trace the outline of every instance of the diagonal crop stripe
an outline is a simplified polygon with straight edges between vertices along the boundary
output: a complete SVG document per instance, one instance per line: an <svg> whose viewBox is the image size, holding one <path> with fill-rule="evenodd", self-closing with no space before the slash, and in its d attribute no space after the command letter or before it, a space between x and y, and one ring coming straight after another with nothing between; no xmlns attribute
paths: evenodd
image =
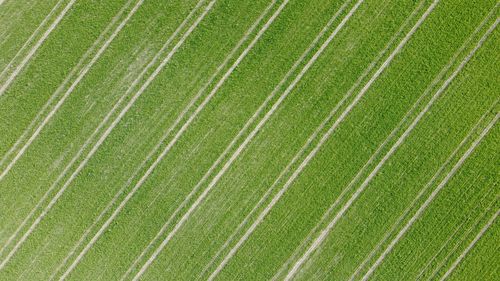
<svg viewBox="0 0 500 281"><path fill-rule="evenodd" d="M270 4L260 16L257 20L249 29L224 60L222 64L216 69L216 71L198 92L196 95L184 109L174 122L166 131L160 140L146 158L139 166L128 180L126 185L122 187L99 215L94 222L85 232L66 258L60 266L57 271L61 268L82 244L90 233L92 229L96 227L98 222L103 219L105 215L117 201L119 197L123 194L126 188L138 174L138 172L144 168L147 162L151 161L153 157L159 150L167 138L186 116L189 110L202 96L202 95L213 82L219 74L227 65L241 47L249 38L252 33L275 4L276 0L270 3Z"/></svg>
<svg viewBox="0 0 500 281"><path fill-rule="evenodd" d="M43 129L50 121L68 97L74 90L78 86L80 82L90 70L91 68L106 50L111 43L118 34L143 3L143 0L139 0L128 14L126 18L121 22L107 40L100 48L90 62L84 67L78 71L79 75L73 82L56 104L51 110L26 142L20 149L13 159L9 163L0 175L0 181L2 181L16 163L24 154ZM63 88L59 87L53 97L57 96L57 93ZM42 108L42 112L47 107L51 100ZM129 6L131 1L129 1L126 6ZM62 86L68 81L64 81ZM118 15L119 17L123 10Z"/></svg>
<svg viewBox="0 0 500 281"><path fill-rule="evenodd" d="M129 0L113 18L89 49L85 53L75 66L40 110L11 148L7 152L0 161L0 167L2 167L12 154L18 151L18 155L15 156L8 165L9 170L29 147L50 120L55 112L57 112L60 107L86 74L92 67L116 36L123 28L131 17L126 17L109 36L109 39L105 40L108 34L131 5L134 0ZM61 97L63 90L73 81L74 86L70 85L71 89L66 91ZM52 108L51 105L60 97L60 99ZM93 54L95 55L86 65L86 63ZM34 133L26 140L30 132ZM45 116L44 120L40 122L40 119ZM2 171L2 173L8 173L8 171ZM138 1L139 6L143 3ZM100 51L97 47L102 46ZM23 147L18 149L24 143ZM134 13L138 10L135 8ZM48 113L46 111L50 109Z"/></svg>
<svg viewBox="0 0 500 281"><path fill-rule="evenodd" d="M0 280L370 280L493 280L498 275L497 250L500 178L498 166L500 105L498 72L499 0L250 0L88 1L71 0L0 0L0 263Z"/></svg>
<svg viewBox="0 0 500 281"><path fill-rule="evenodd" d="M155 70L148 78L145 82L134 95L125 107L120 111L119 115L115 118L111 124L102 135L83 160L60 189L27 230L6 257L0 264L0 270L4 267L10 259L34 230L36 227L62 195L90 159L95 153L113 129L130 108L169 61L201 21L211 8L215 1L212 1L204 10L204 11L189 28L180 39ZM175 36L171 36L167 42L166 46L168 46ZM153 61L150 63L154 63L154 59Z"/></svg>
<svg viewBox="0 0 500 281"><path fill-rule="evenodd" d="M482 39L461 63L436 92L424 108L396 142L363 182L330 222L320 233L320 234L302 256L295 264L289 272L287 276L288 278L292 278L298 271L301 266L308 258L323 242L331 230L352 204L355 201L368 185L385 163L394 153L404 141L423 117L440 95L447 89L449 85L458 74L472 57L482 44L492 30L490 30ZM432 11L433 6L431 5L427 11ZM369 274L367 273L363 279L368 278ZM437 0L432 4L437 4Z"/></svg>
<svg viewBox="0 0 500 281"><path fill-rule="evenodd" d="M500 210L497 210L494 214L471 242L457 258L450 267L440 279L440 281L447 280L456 268L462 261L465 257L474 247L477 243L482 237L490 228L495 222L497 218L500 213Z"/></svg>
<svg viewBox="0 0 500 281"><path fill-rule="evenodd" d="M257 120L257 118L273 99L286 82L296 70L306 57L313 49L345 8L349 2L347 0L328 22L305 51L294 64L291 69L287 72L282 80L278 84L271 93L256 111L221 154L201 179L165 223L148 245L142 252L129 269L129 272L143 258L153 245L158 241L181 211L189 202L195 194L209 178L227 155L253 123Z"/></svg>
<svg viewBox="0 0 500 281"><path fill-rule="evenodd" d="M466 152L459 160L443 180L436 188L408 222L379 257L364 276L361 280L367 280L374 271L401 238L405 234L415 221L423 213L426 208L432 201L442 188L446 185L449 180L459 169L495 124L500 116L498 113L495 117L481 133L481 134L473 143ZM496 27L499 21L498 18L483 36L478 43L444 83L437 93L442 93L470 60L486 40Z"/></svg>
<svg viewBox="0 0 500 281"><path fill-rule="evenodd" d="M177 223L172 230L155 250L149 258L144 264L134 278L134 280L138 280L152 263L176 233L185 223L218 182L220 179L236 159L265 124L287 96L295 87L305 74L319 57L353 14L362 2L359 0L333 31L319 49L306 64L279 98L242 143L231 156L214 178L210 182L208 186L200 195ZM289 1L284 1L282 6L286 5ZM338 15L338 12L333 18L335 19ZM340 11L344 10L343 5ZM165 225L160 232L165 229Z"/></svg>
<svg viewBox="0 0 500 281"><path fill-rule="evenodd" d="M30 61L40 47L54 30L56 29L60 22L71 8L75 4L76 0L70 0L44 33L43 33L41 37L30 50L20 63L8 77L4 83L0 87L0 97L2 96L16 78L25 67ZM2 178L0 175L0 179Z"/></svg>
<svg viewBox="0 0 500 281"><path fill-rule="evenodd" d="M332 133L346 117L356 104L367 91L371 85L380 75L390 63L395 56L403 47L418 27L423 21L428 13L424 13L424 14L417 23L404 38L365 85L354 99L340 115L334 123L322 137L319 142L300 164L288 179L284 185L272 199L266 207L239 240L232 248L210 277L213 278L219 273L228 261L235 255L238 250L245 242L269 213L274 206L288 189L305 167L317 153ZM353 13L362 2L363 1L358 1L351 11Z"/></svg>
<svg viewBox="0 0 500 281"><path fill-rule="evenodd" d="M50 20L60 7L63 4L64 0L59 0L53 8L49 13L42 21L40 24L30 36L28 39L10 61L0 74L0 81L2 81L10 69L14 67L15 62L20 58L25 51L32 43L40 33ZM1 1L0 4L1 6Z"/></svg>
<svg viewBox="0 0 500 281"><path fill-rule="evenodd" d="M12 153L21 142L25 135L29 133L30 129L29 127L33 127L37 119L42 116L44 111L48 109L53 100L55 100L74 74L79 73L79 75L74 81L69 89L65 93L40 124L24 145L2 173L0 177L0 182L10 170L31 144L38 136L67 98L107 48L113 40L144 1L139 0L127 16L117 27L111 35L100 48L92 59L87 65L83 66L84 62L87 58L100 43L104 39L105 35L115 24L132 2L128 1L126 4L113 19L100 36L83 57L56 91L38 114L30 125L16 143L0 162L0 166L9 154ZM49 189L30 212L16 230L9 238L0 250L0 255L4 252L6 248L16 237L21 230L32 217L36 211L40 208L42 204L48 197L53 188Z"/></svg>
<svg viewBox="0 0 500 281"><path fill-rule="evenodd" d="M498 194L496 196L489 205L483 213L475 220L473 225L472 225L464 232L459 234L461 237L452 249L446 256L436 267L429 277L430 280L433 280L434 278L453 254L457 251L458 247L462 245L467 237L471 234L472 230L478 227L480 223L490 212L494 207L494 205L500 198ZM450 235L440 249L437 254L438 254L452 241L453 237L459 231L455 231L452 235ZM421 280L423 273L429 266L425 266L417 277ZM492 196L492 194L487 194L482 198L482 202L488 199L487 198ZM431 261L427 264L430 265L434 259L436 259L437 255L431 259ZM459 229L457 226L457 230Z"/></svg>
<svg viewBox="0 0 500 281"><path fill-rule="evenodd" d="M433 191L423 204L420 207L414 215L403 228L396 236L363 277L362 280L368 280L368 279L382 262L387 255L404 235L413 224L417 220L440 191L445 187L449 180L453 177L463 164L474 151L491 129L496 123L500 117L500 114L497 114L490 122L486 128L482 131L480 135L471 145L468 149L461 157L445 177ZM476 242L486 230L484 227L483 229L475 240ZM498 214L498 211L497 211L491 222L490 225Z"/></svg>

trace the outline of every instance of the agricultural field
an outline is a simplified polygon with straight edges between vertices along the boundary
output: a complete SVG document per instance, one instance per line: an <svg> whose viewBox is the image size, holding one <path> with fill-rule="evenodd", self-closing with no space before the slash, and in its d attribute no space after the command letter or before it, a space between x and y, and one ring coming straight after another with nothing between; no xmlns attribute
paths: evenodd
<svg viewBox="0 0 500 281"><path fill-rule="evenodd" d="M500 1L491 0L0 0L0 280L433 280L500 280L500 127L497 123L500 116Z"/></svg>

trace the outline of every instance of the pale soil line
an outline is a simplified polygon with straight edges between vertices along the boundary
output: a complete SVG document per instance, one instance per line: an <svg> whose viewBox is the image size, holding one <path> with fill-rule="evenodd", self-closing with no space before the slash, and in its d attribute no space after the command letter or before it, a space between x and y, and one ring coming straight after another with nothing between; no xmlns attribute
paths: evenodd
<svg viewBox="0 0 500 281"><path fill-rule="evenodd" d="M124 19L113 33L99 50L86 67L80 71L79 75L64 94L54 107L45 118L25 144L7 166L4 171L0 175L0 182L2 180L28 148L31 144L37 137L48 122L50 121L57 111L63 104L66 99L73 91L95 63L100 57L132 16L138 9L142 4L144 0L140 0L129 13L125 19Z"/></svg>
<svg viewBox="0 0 500 281"><path fill-rule="evenodd" d="M133 280L138 280L153 262L166 245L187 220L192 213L220 178L248 143L255 135L269 118L286 96L292 89L305 72L301 72L294 82L292 84L285 92L287 92L276 102L246 139L239 147L222 169L215 177L204 191L197 199L190 208L183 216L166 238L153 253L136 275ZM266 30L287 4L289 1L285 0L264 27ZM312 65L310 64L306 65L307 70ZM312 57L315 61L316 58Z"/></svg>
<svg viewBox="0 0 500 281"><path fill-rule="evenodd" d="M115 24L122 15L125 10L130 4L133 0L130 0L119 12L112 20L111 22L104 30L99 36L97 40L93 44L85 53L74 68L71 71L60 86L55 91L27 127L22 134L11 148L7 152L0 161L0 167L2 167L5 162L12 153L13 153L32 130L38 121L49 107L60 94L62 92L73 76L77 74L77 72L88 58L94 51L104 38L104 37Z"/></svg>
<svg viewBox="0 0 500 281"><path fill-rule="evenodd" d="M22 272L16 280L19 281L28 280L28 279L24 277L27 273L29 273L33 266L39 259L41 254L44 252L51 242L49 239L51 237L46 237L44 240L42 248L38 252L35 256L31 256L30 259L30 261L28 267L22 271Z"/></svg>
<svg viewBox="0 0 500 281"><path fill-rule="evenodd" d="M436 267L433 271L430 276L427 280L435 280L434 278L444 265L449 259L451 255L455 253L458 248L464 241L474 228L478 227L481 220L482 220L498 201L498 194L496 197L481 216L478 217L474 223L466 232L462 234L459 240L451 250L444 258ZM419 280L426 268L429 267L432 261L436 259L438 255L452 239L455 235L450 235L450 236L437 253L432 258L416 279ZM489 193L486 194L489 195Z"/></svg>
<svg viewBox="0 0 500 281"><path fill-rule="evenodd" d="M251 33L252 33L263 18L271 8L275 4L276 0L274 0L260 16L257 20L244 35L237 44L230 52L221 65L219 65L214 74L210 78L208 82L199 90L197 94L184 109L171 126L166 131L160 140L134 172L123 187L119 190L108 204L95 220L92 225L88 227L82 236L63 261L50 279L52 279L59 271L63 265L65 265L70 257L74 254L97 224L111 208L129 185L131 184L133 180L144 167L146 164L160 148L163 143L166 139L182 120L190 109L199 99L205 91L213 82L223 68L225 68L230 61L244 42L246 42Z"/></svg>
<svg viewBox="0 0 500 281"><path fill-rule="evenodd" d="M313 139L315 139L320 130L326 125L337 112L341 105L351 96L361 83L379 62L389 49L394 42L401 34L413 18L423 6L426 1L421 1L418 6L414 10L388 42L383 49L364 71L344 97L329 114L329 115L317 129L316 131L302 148L299 154L309 146ZM298 256L299 250L305 247L306 243L310 241L322 222L324 222L333 209L331 206L330 208L322 217L320 221L309 233L308 235L301 243L294 252L273 276L272 281L277 280L282 274L293 260ZM376 151L365 165L360 169L363 171L369 166L387 143L396 133L416 108L416 105L423 99L424 95L422 95L412 108L405 116L382 144L378 147ZM352 184L363 174L359 172L348 187L338 197L342 197ZM277 183L285 172L289 170L288 165L273 185L277 184ZM289 164L289 166L293 165L296 160L295 157ZM434 81L432 85L436 83Z"/></svg>
<svg viewBox="0 0 500 281"><path fill-rule="evenodd" d="M347 0L340 8L323 28L299 59L295 63L285 76L275 88L267 100L263 103L259 109L245 125L238 135L220 156L197 186L198 188L219 164L239 138L266 106L270 100L274 97L276 93L289 78L296 69L317 44L340 14L351 1ZM308 139L306 143L285 168L274 182L270 188L260 200L221 247L208 264L204 268L198 277L200 279L219 257L222 252L227 248L239 231L246 225L250 218L269 196L271 192L278 183L290 169L305 151L305 150L316 137L326 124L330 120L334 113L331 113ZM175 212L164 227L166 227L177 214ZM186 199L186 201L191 198L192 194L190 194ZM185 206L183 204L180 208Z"/></svg>
<svg viewBox="0 0 500 281"><path fill-rule="evenodd" d="M48 197L58 184L64 177L68 172L73 165L80 157L89 144L90 145L92 141L102 128L109 120L113 114L119 107L125 99L139 83L148 70L160 59L162 53L169 47L173 40L178 34L192 16L195 13L205 0L200 0L197 5L180 25L168 39L161 49L142 71L139 75L133 82L126 92L117 102L112 109L105 117L91 135L86 141L77 153L67 165L63 171L49 189L40 200L37 205L25 220L20 228L16 231L16 235L27 221L32 217L34 213ZM53 278L54 276L50 277Z"/></svg>
<svg viewBox="0 0 500 281"><path fill-rule="evenodd" d="M67 12L73 5L77 0L71 0L65 7L55 20L44 33L40 39L37 42L31 49L27 55L0 88L0 98L6 90L25 66L30 60L38 49L44 42L50 34L58 25Z"/></svg>
<svg viewBox="0 0 500 281"><path fill-rule="evenodd" d="M282 102L295 87L305 74L322 54L339 32L340 32L351 17L365 0L358 0L351 9L341 21L337 27L333 30L329 36L292 82L282 95L263 119L244 141L218 174L212 181L208 187L189 211L193 211L195 207L199 204L213 187L228 168L245 147L253 138L260 129L267 121ZM250 229L240 240L235 247L233 247L223 260L211 274L207 280L213 280L220 272L236 252L239 247L246 239L256 226L255 222L250 228ZM347 5L349 3L345 3L337 13L333 17L332 21L336 19ZM263 218L261 213L258 220Z"/></svg>
<svg viewBox="0 0 500 281"><path fill-rule="evenodd" d="M498 216L500 212L500 210L497 210L487 223L480 231L474 239L460 255L451 266L448 270L442 277L440 281L446 280L460 263L475 245L481 238L484 234L493 224Z"/></svg>
<svg viewBox="0 0 500 281"><path fill-rule="evenodd" d="M69 185L84 167L89 160L95 153L100 146L125 114L163 68L184 42L189 35L202 19L200 17L189 29L183 36L180 41L176 44L172 50L143 85L135 94L118 116L107 129L82 162L73 173L39 216L33 223L27 232L23 235L22 239L18 242L14 248L9 254L7 259L0 264L0 270L17 250L47 213L62 195ZM119 104L117 103L114 108L115 110ZM103 120L102 126L107 120ZM65 174L61 174L59 180ZM110 112L107 117L108 117L113 113ZM83 148L79 152L80 154L83 150ZM173 35L170 39L171 39L175 36ZM53 185L52 189L56 185ZM140 1L141 4L143 0Z"/></svg>
<svg viewBox="0 0 500 281"><path fill-rule="evenodd" d="M383 144L382 144L358 173L348 186L341 194L332 206L327 211L320 221L309 234L307 239L302 244L310 240L312 235L316 232L320 225L339 203L346 193L358 180L379 153L382 147L391 139L404 123L411 113L409 111L404 119L400 123L393 131ZM486 22L486 19L476 30L455 54L448 64L430 85L425 92L414 105L411 111L413 111L421 101L435 85L438 81L439 82L454 62L460 53L464 50L466 46L472 39L472 38ZM354 278L369 260L373 257L374 251L372 252L350 277L352 281ZM385 237L382 240L375 248L378 249L387 238L390 233L386 233ZM424 191L421 191L420 193L411 205L413 206L419 198L423 195ZM408 210L406 210L404 215L400 216L398 224L407 214ZM452 154L455 155L458 151L458 147ZM287 266L291 262L290 260L283 266ZM465 139L460 146L464 146ZM447 162L451 161L451 155ZM444 167L440 167L442 169L437 173L441 173L441 171ZM431 181L434 182L437 175ZM481 121L486 115L486 114L482 116ZM478 124L474 127L477 128ZM283 267L280 271L284 270ZM303 245L299 246L303 248ZM393 229L391 233L395 230ZM430 186L429 182L428 186Z"/></svg>
<svg viewBox="0 0 500 281"><path fill-rule="evenodd" d="M410 204L403 213L393 225L390 230L386 232L384 236L365 259L357 268L351 276L349 280L354 280L361 270L380 248L382 245L388 238L390 234L394 232L396 228L408 214L409 212L437 178L441 174L444 169L452 160L469 139L473 133L488 114L490 110L494 108L498 101L497 100L485 114L483 114L479 120L469 132L467 136L466 136L438 170L431 179ZM472 40L475 35L479 32L494 13L496 5L457 51L447 65L443 68L434 81L427 89L425 95L429 92L436 83L441 80L455 62L458 57Z"/></svg>
<svg viewBox="0 0 500 281"><path fill-rule="evenodd" d="M126 186L128 186L136 176L140 169L142 169L146 162L150 160L173 130L180 122L184 117L187 112L201 96L218 75L223 68L227 66L227 64L237 51L248 38L269 11L275 5L276 1L272 1L265 10L247 31L242 39L238 43L225 60L217 69L210 79L200 90L196 96L185 109L175 122L166 132L156 146L141 164L127 182ZM156 241L165 230L166 226L165 225L150 243L133 262L120 280L124 280L136 266L150 248L152 244ZM191 192L174 212L172 216L167 221L166 225L169 225L171 220L175 217L199 188L200 184L198 184ZM201 181L205 181L213 169L215 169L214 164L205 175ZM112 202L116 201L117 197L123 193L125 186L115 196ZM245 130L250 125L251 121L248 121ZM234 145L235 141L234 139L230 146ZM220 156L217 163L221 162ZM223 155L227 154L227 148Z"/></svg>
<svg viewBox="0 0 500 281"><path fill-rule="evenodd" d="M379 70L365 86L361 92L342 114L339 118L327 132L322 138L318 144L295 171L289 179L284 186L273 199L263 212L259 216L257 219L238 242L231 250L224 260L214 272L212 276L215 277L218 271L222 269L225 263L235 254L238 249L247 239L251 235L255 229L269 212L271 209L281 197L295 179L301 172L308 163L315 155L319 149L322 145L328 138L335 129L350 111L352 108L366 91L374 80L379 76L383 69L387 66L388 61L386 61ZM363 1L359 1L355 6L351 12L354 12L357 7Z"/></svg>
<svg viewBox="0 0 500 281"><path fill-rule="evenodd" d="M212 0L207 6L202 13L190 27L186 33L182 37L165 59L154 72L122 111L105 133L100 139L89 155L79 167L83 167L89 159L103 142L112 130L139 97L164 67L168 63L179 47L183 44L186 39L205 17L215 4L216 0ZM72 271L76 267L83 257L93 245L108 226L117 214L116 210L111 217L106 222L103 226L80 253L70 266L61 277L59 280L64 280ZM127 194L125 203L131 198L131 194ZM123 208L124 203L122 202L118 208ZM78 168L75 173L79 172Z"/></svg>
<svg viewBox="0 0 500 281"><path fill-rule="evenodd" d="M498 113L495 117L483 131L480 136L460 159L456 165L452 169L427 199L405 226L392 241L364 276L361 280L367 280L384 259L388 253L392 250L395 245L412 225L420 216L428 205L429 205L440 190L446 185L448 181L457 171L479 143L485 135L486 135L496 122L500 116ZM442 93L465 66L486 40L491 33L496 27L499 21L498 18L495 22L480 40L474 48L451 75L437 92L435 96L437 98L438 94ZM365 182L369 182L376 173L375 169L370 175ZM384 159L388 159L385 156ZM376 166L380 167L381 165ZM362 188L360 188L361 192Z"/></svg>
<svg viewBox="0 0 500 281"><path fill-rule="evenodd" d="M246 225L253 214L264 202L270 195L272 191L278 183L286 174L305 151L306 149L337 111L343 103L349 96L349 94L342 99L330 113L330 114L320 125L307 140L305 145L301 149L287 165L264 195L261 198L257 204L245 218L220 249L201 273L202 275L212 265L222 252L222 251L226 249L240 230ZM363 1L358 1L348 13L322 46L309 63L313 63L322 52L354 13ZM240 240L235 247L233 247L223 260L211 274L208 279L212 280L220 273L227 263L237 251L238 248L242 245L244 241ZM326 25L323 31L324 33L328 27L333 23L350 2L348 0L331 19L327 26ZM250 234L247 232L242 239L246 240ZM321 34L316 38L319 39L322 34ZM254 227L254 224L250 228Z"/></svg>
<svg viewBox="0 0 500 281"><path fill-rule="evenodd" d="M444 170L451 162L456 156L457 154L469 140L487 115L488 115L489 111L484 114L468 133L466 136L439 168L433 176L404 211L402 215L398 219L384 235L384 236L379 242L372 250L362 263L358 266L356 270L351 276L349 280L353 280L360 272L367 263L372 259L375 254L386 241L389 237L396 229L401 223L415 205L428 190L443 172Z"/></svg>
<svg viewBox="0 0 500 281"><path fill-rule="evenodd" d="M109 225L112 221L121 211L126 204L147 178L161 161L164 156L169 152L172 147L187 129L199 113L211 99L234 70L240 63L260 38L284 7L282 4L278 10L258 33L254 39L238 58L217 84L208 96L204 100L181 128L172 140L148 169L131 191L121 203L111 216L91 240L82 252L81 255L89 249L97 240L103 232Z"/></svg>
<svg viewBox="0 0 500 281"><path fill-rule="evenodd" d="M55 112L62 104L68 95L69 95L86 73L109 45L114 38L123 27L130 17L127 17L118 27L105 44L104 44L96 55L88 65L84 69L80 71L80 75L75 81L72 86L64 95L53 110L49 114L39 126L19 153L16 159L11 162L12 166L38 135L45 125L48 123ZM0 255L17 235L21 229L34 214L36 211L47 198L53 188L52 186L42 197L34 208L30 212L13 234L9 238L0 250ZM91 47L63 83L56 91L35 118L41 115L50 104L58 95L60 91L62 91L66 83L68 83L73 74L77 73L78 69L86 58L97 45L98 41ZM103 38L105 33L110 29L122 14L132 1L129 1L113 19L113 21L107 26L105 30L98 39L99 40ZM25 134L15 143L20 143L21 139ZM30 128L27 128L25 133L28 133ZM34 119L31 125L34 125ZM142 0L138 2L142 4ZM5 172L9 172L6 169Z"/></svg>
<svg viewBox="0 0 500 281"><path fill-rule="evenodd" d="M39 33L41 31L42 27L46 25L49 20L52 16L54 14L64 1L65 0L59 0L53 8L31 35L28 39L22 46L15 55L10 61L0 74L0 81L2 80L5 74L12 66L17 59L21 54L35 38ZM0 5L2 4L3 0L0 0Z"/></svg>
<svg viewBox="0 0 500 281"><path fill-rule="evenodd" d="M133 0L130 0L119 12L113 19L89 50L85 54L79 62L58 88L41 110L29 126L8 153L4 157L1 162L3 162L22 140L29 131L31 131L31 127L35 125L36 121L50 105L54 99L58 96L73 75L76 74L81 66L87 58L93 51L100 41L122 15L125 10ZM23 222L9 238L0 250L0 256L5 249L17 235L21 229L34 214L35 212L46 199L53 188L50 188L42 197L34 208L30 212ZM68 90L58 104L39 126L19 153L22 154L38 135L43 128L49 121L59 106L60 107L65 98L73 91ZM95 62L120 30L124 26L122 25L117 28L113 34L101 48L102 51L97 53L93 60ZM82 74L92 67L92 62L87 65L85 69L81 70L79 74ZM125 23L130 18L127 18L121 23ZM80 81L81 77L74 82ZM21 157L18 153L17 158Z"/></svg>
<svg viewBox="0 0 500 281"><path fill-rule="evenodd" d="M424 13L417 22L398 45L374 75L363 88L356 98L347 109L343 113L341 117L345 119L345 116L350 110L359 100L373 83L387 67L394 58L403 48L412 36L428 16L432 12L440 0L435 0ZM291 280L295 275L303 264L309 257L312 253L322 242L327 237L328 233L338 220L357 197L374 175L376 173L372 173L362 186L353 196L337 215L333 221L329 224L327 228L322 231L320 235L307 250L303 255L294 265L285 278L285 280ZM423 115L425 114L432 103L431 102L419 116L398 141L396 144L399 145L410 132ZM341 119L339 119L331 129L334 129ZM391 150L393 152L396 148L393 146ZM383 161L384 163L387 157L385 157ZM376 167L380 168L380 165Z"/></svg>
<svg viewBox="0 0 500 281"><path fill-rule="evenodd" d="M446 176L442 182L441 182L418 210L417 212L410 220L405 226L391 242L384 252L366 274L363 280L367 280L367 279L373 272L376 268L383 260L388 253L392 250L394 246L412 225L421 215L425 211L426 207L430 204L439 192L448 182L455 174L481 141L487 134L492 127L496 124L500 116L498 113L494 118L483 131L480 135L452 169Z"/></svg>
<svg viewBox="0 0 500 281"><path fill-rule="evenodd" d="M61 178L79 157L83 151L104 125L129 93L136 86L140 80L159 58L161 55L171 43L173 39L180 31L194 14L206 0L200 0L197 4L176 30L170 37L153 59L133 82L132 86L130 86L125 95L121 97L112 110L108 114L96 129L92 135L88 138L84 145L63 172L54 185L59 182ZM130 185L132 180L135 176L143 167L147 160L146 160L136 170L131 178L127 182L127 183L117 194L94 221L92 225L87 228L80 239L70 251L68 254L52 274L48 280L53 280L62 268L62 267L66 265L69 259L76 251L87 237L95 226L105 215L123 192L126 186ZM147 156L148 160L152 155L154 151L153 151ZM155 149L156 151L159 147L159 143ZM46 193L47 197L49 192Z"/></svg>

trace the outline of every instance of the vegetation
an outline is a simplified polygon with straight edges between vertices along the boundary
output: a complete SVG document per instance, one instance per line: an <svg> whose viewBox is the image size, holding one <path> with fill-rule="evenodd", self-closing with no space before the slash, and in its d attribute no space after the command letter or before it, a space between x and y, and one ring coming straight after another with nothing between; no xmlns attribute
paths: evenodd
<svg viewBox="0 0 500 281"><path fill-rule="evenodd" d="M288 280L412 280L417 279L494 280L500 271L498 251L498 120L498 5L497 1L435 0L313 0L309 1L289 0L184 0L162 1L119 0L111 1L76 1L0 98L0 280L34 280L57 279L84 280ZM34 31L38 39L47 27L36 28L59 2L55 15L70 1L8 1L0 2L0 34L10 34L0 45L0 71L4 68ZM102 53L97 52L112 37Z"/></svg>

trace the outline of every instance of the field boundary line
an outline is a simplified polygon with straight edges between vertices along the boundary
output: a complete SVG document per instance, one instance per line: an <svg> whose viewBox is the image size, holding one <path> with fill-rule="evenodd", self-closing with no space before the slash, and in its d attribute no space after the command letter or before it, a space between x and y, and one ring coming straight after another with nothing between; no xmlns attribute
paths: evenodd
<svg viewBox="0 0 500 281"><path fill-rule="evenodd" d="M104 38L104 36L122 15L125 10L133 0L129 0L126 4L113 19L112 21L100 35L93 45L89 48L80 61L58 88L35 118L16 143L0 162L3 163L6 158L21 141L24 136L29 132L30 128L35 125L36 121L50 104L69 81L72 75L76 73L78 68L92 51L98 44L100 40ZM43 196L21 224L3 246L0 250L0 256L5 249L12 241L21 229L33 215L34 213L46 199L53 188L50 188ZM20 157L31 143L38 135L45 125L48 123L58 107L56 107L40 125L21 151L17 158ZM111 43L114 37L110 37L106 43ZM64 102L65 96L60 101L59 106ZM89 63L86 67L89 69L93 66ZM72 91L68 90L65 95L69 95ZM115 32L116 35L120 31L118 27ZM96 53L97 60L100 54ZM79 73L83 75L83 70ZM16 162L11 162L13 166ZM101 47L107 47L106 44ZM128 19L124 20L128 22ZM8 172L6 169L4 172Z"/></svg>
<svg viewBox="0 0 500 281"><path fill-rule="evenodd" d="M143 169L146 164L150 160L173 130L182 120L189 110L201 96L204 92L213 82L223 68L225 68L236 52L247 40L250 35L261 21L270 9L273 7L277 0L274 0L265 10L244 35L224 60L222 64L217 68L215 73L210 78L202 87L197 94L184 109L171 126L167 130L160 140L134 172L123 187L119 190L108 204L94 221L92 225L88 227L80 239L64 260L62 265L66 263L69 258L81 245L90 233L90 232L117 201L119 197L132 182L139 172L139 171ZM57 273L60 269L60 266L56 271Z"/></svg>
<svg viewBox="0 0 500 281"><path fill-rule="evenodd" d="M485 135L486 135L496 122L500 116L498 113L495 117L476 140L459 161L452 169L431 194L410 220L398 234L370 268L361 280L367 280L369 277L392 249L399 240L420 216L428 205L429 205L440 190L446 185L448 181L457 171L479 143ZM491 33L496 27L500 19L497 19L494 24L490 27L476 45L440 88L436 93L442 93L454 79L470 60L486 40Z"/></svg>
<svg viewBox="0 0 500 281"><path fill-rule="evenodd" d="M21 47L18 51L5 67L0 74L0 81L3 80L4 76L12 66L17 58L22 55L21 54L35 38L41 30L47 23L49 20L61 5L64 1L65 0L59 0L54 6L49 13L42 21L37 27L27 40ZM3 0L0 0L0 5L2 4Z"/></svg>
<svg viewBox="0 0 500 281"><path fill-rule="evenodd" d="M188 30L158 67L155 71L135 94L118 116L107 129L91 150L63 186L49 203L49 204L43 211L10 253L6 259L0 264L0 269L2 269L5 264L30 234L42 219L62 195L68 186L82 169L104 141L113 129L133 104L145 90L175 53L194 29L199 23L203 17L200 17ZM106 117L109 118L112 113L111 111ZM117 103L113 109L117 108L119 104ZM99 128L95 130L99 129L105 123L101 123ZM201 15L206 15L206 12ZM125 95L121 97L125 98ZM212 5L209 6L211 9ZM104 122L108 120L103 120Z"/></svg>
<svg viewBox="0 0 500 281"><path fill-rule="evenodd" d="M495 213L485 225L479 232L473 240L454 262L442 277L440 281L446 280L453 272L456 268L470 251L486 232L493 224L498 216L500 212L498 209Z"/></svg>
<svg viewBox="0 0 500 281"><path fill-rule="evenodd" d="M26 56L16 68L6 81L2 85L0 88L0 97L1 97L20 72L24 69L25 65L29 62L35 53L44 42L51 33L58 25L59 23L68 11L73 5L77 0L70 0L63 10L61 12L54 21L49 27L43 34L42 36L37 42L31 49Z"/></svg>
<svg viewBox="0 0 500 281"><path fill-rule="evenodd" d="M196 200L182 217L172 230L157 248L142 267L133 280L138 280L140 277L152 263L163 249L176 233L184 224L188 220L190 216L204 199L235 160L248 144L276 110L286 97L293 89L307 71L317 59L346 22L346 20L341 22L335 30L322 45L318 51L313 56L279 98L268 111L263 118L251 132L243 142L231 156L218 173L211 181L208 186ZM287 0L281 5L285 5L289 2Z"/></svg>

